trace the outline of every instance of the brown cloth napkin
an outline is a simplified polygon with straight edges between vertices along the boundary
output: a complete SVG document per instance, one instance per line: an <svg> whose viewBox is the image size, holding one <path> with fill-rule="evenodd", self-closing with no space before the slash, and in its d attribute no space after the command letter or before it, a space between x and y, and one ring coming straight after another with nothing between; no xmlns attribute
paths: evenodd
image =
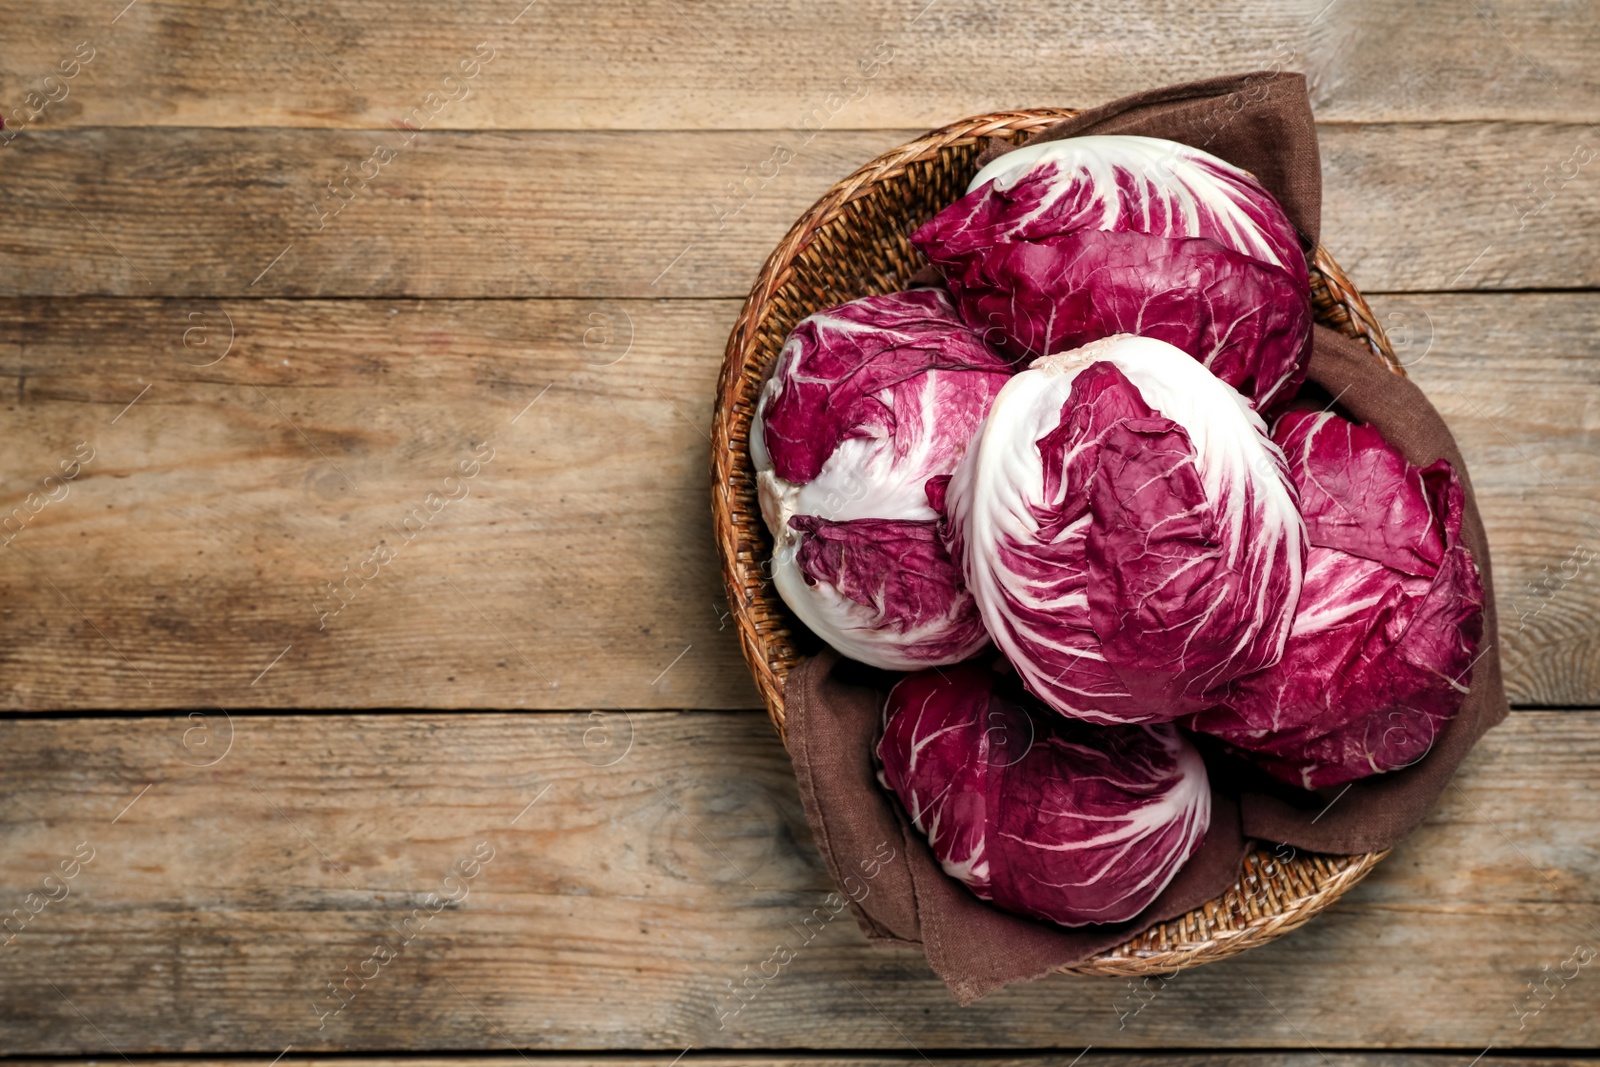
<svg viewBox="0 0 1600 1067"><path fill-rule="evenodd" d="M1304 397L1336 402L1342 414L1373 425L1414 464L1448 459L1467 489L1462 537L1480 570L1486 600L1483 643L1462 710L1444 729L1427 755L1411 767L1315 794L1283 786L1199 737L1211 772L1214 816L1204 844L1165 891L1139 917L1124 924L1069 929L1014 916L979 900L940 869L924 839L876 780L874 756L884 697L896 678L826 652L795 667L785 685L786 733L806 815L831 876L845 888L857 921L868 938L879 944L921 943L931 965L963 1006L1009 983L1035 979L1115 946L1153 923L1176 917L1218 896L1236 880L1250 838L1338 854L1389 848L1419 826L1473 743L1506 715L1487 542L1460 452L1442 420L1415 385L1394 375L1362 344L1318 326ZM1278 197L1308 245L1314 248L1320 229L1320 170L1315 135L1303 76L1262 72L1160 89L1105 105L1042 131L1035 140L1096 133L1142 134L1189 142L1251 171Z"/></svg>

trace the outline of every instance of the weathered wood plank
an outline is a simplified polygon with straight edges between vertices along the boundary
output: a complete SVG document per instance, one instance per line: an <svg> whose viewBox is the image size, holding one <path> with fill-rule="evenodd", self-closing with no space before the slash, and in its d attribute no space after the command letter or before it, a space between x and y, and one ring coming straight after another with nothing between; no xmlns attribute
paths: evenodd
<svg viewBox="0 0 1600 1067"><path fill-rule="evenodd" d="M0 579L0 669L7 706L506 706L751 706L757 699L733 639L710 532L707 426L718 352L736 308L695 302L318 303L241 301L230 305L71 300L6 303L6 437L10 445L0 520L10 541ZM44 482L81 451L91 454L74 480ZM205 368L224 352L232 320L233 354Z"/></svg>
<svg viewBox="0 0 1600 1067"><path fill-rule="evenodd" d="M1067 1067L1072 1062L1084 1067L1265 1067L1268 1063L1276 1067L1462 1067L1460 1055L1418 1053L1289 1051L1255 1052L1100 1052L1089 1050L1079 1060L1071 1053L1017 1056L989 1053L939 1057L938 1063L956 1067ZM690 1052L677 1059L670 1053L609 1053L586 1056L540 1054L535 1061L541 1067L668 1067L675 1062L688 1067L898 1067L929 1062L914 1053L845 1055L818 1053L794 1054L749 1052L733 1057L717 1052ZM274 1061L282 1067L332 1067L345 1064L359 1067L513 1067L529 1062L518 1054L496 1053L450 1056L301 1056L291 1053L275 1061L265 1056L206 1056L144 1060L152 1067L179 1067L185 1063L205 1067L260 1067ZM1587 1056L1504 1057L1490 1054L1477 1061L1478 1067L1586 1067L1595 1061ZM16 1067L87 1067L100 1061L78 1061L66 1058L45 1060L15 1059Z"/></svg>
<svg viewBox="0 0 1600 1067"><path fill-rule="evenodd" d="M1424 827L1348 897L1304 929L1236 959L1182 973L1139 1004L1126 982L1057 977L1005 992L959 1012L916 952L873 950L846 920L827 923L804 944L798 923L820 905L829 884L806 833L786 755L759 713L516 714L11 720L0 723L0 831L7 845L0 894L21 908L29 891L65 896L41 908L0 955L0 1046L10 1053L97 1055L143 1051L470 1049L844 1048L903 1053L962 1047L1101 1049L1116 1047L1399 1048L1592 1048L1600 1037L1600 984L1579 977L1549 984L1546 1004L1527 992L1583 945L1600 945L1594 896L1600 827L1591 816L1600 788L1600 711L1518 712L1486 737ZM796 958L739 1010L726 989L771 957L776 943L792 944ZM340 1014L321 1019L318 1000L347 967L364 975ZM43 882L78 850L73 879ZM382 938L396 958L364 967Z"/></svg>
<svg viewBox="0 0 1600 1067"><path fill-rule="evenodd" d="M318 7L299 0L268 6L145 1L114 19L121 5L65 5L42 10L12 1L0 6L0 22L13 28L0 76L8 108L55 94L36 125L387 126L440 93L435 125L470 128L775 128L798 124L812 108L830 108L834 124L860 127L931 126L985 110L1045 104L1088 106L1143 88L1237 71L1291 68L1309 73L1319 113L1336 120L1524 118L1595 121L1600 85L1590 60L1600 44L1594 5L1523 2L1476 8L1434 0L1398 11L1371 0L1228 1L1217 5L1124 5L1102 0L1065 9L1042 0L999 6L914 1L768 4L639 2L605 5L474 0L429 11L426 19L396 0ZM84 40L95 58L64 84L43 81ZM470 81L446 82L482 41L495 57Z"/></svg>
<svg viewBox="0 0 1600 1067"><path fill-rule="evenodd" d="M1462 445L1490 535L1501 629L1503 664L1513 702L1595 704L1600 680L1600 630L1594 622L1600 601L1600 456L1596 456L1600 408L1600 297L1527 294L1509 298L1450 295L1374 297L1373 306L1397 340L1400 358L1449 423Z"/></svg>
<svg viewBox="0 0 1600 1067"><path fill-rule="evenodd" d="M743 297L769 251L808 205L853 169L919 131L731 132L593 133L87 129L40 133L6 150L7 180L0 188L8 269L0 272L0 295L499 297ZM1572 157L1589 133L1575 126L1464 122L1439 125L1325 126L1321 131L1326 190L1325 242L1362 288L1373 291L1600 287L1592 236L1600 227L1600 186ZM1523 187L1568 171L1575 176L1532 199ZM795 153L771 178L775 146L781 142Z"/></svg>
<svg viewBox="0 0 1600 1067"><path fill-rule="evenodd" d="M735 301L140 301L0 300L0 369L9 379L1 429L10 449L0 488L0 678L7 707L378 706L503 707L751 707L757 702L727 620L709 527L705 433L722 342L738 310ZM1600 703L1600 647L1591 621L1600 601L1592 559L1599 516L1600 297L1585 293L1381 298L1375 306L1405 343L1400 351L1459 435L1481 498L1496 563L1508 684L1515 702L1551 705ZM44 481L83 454L93 452L73 481ZM459 464L471 465L486 441L494 456L463 480ZM347 583L336 601L323 583Z"/></svg>

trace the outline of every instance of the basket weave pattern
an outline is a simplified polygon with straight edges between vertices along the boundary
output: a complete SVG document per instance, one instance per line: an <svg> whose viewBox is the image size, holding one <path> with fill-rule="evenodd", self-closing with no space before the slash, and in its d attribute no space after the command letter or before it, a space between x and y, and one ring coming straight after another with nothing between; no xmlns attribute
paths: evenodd
<svg viewBox="0 0 1600 1067"><path fill-rule="evenodd" d="M789 332L806 314L863 296L901 290L925 261L909 244L908 234L964 193L986 137L1016 140L1075 113L1062 108L993 113L952 124L884 154L834 186L800 218L768 258L731 333L719 385L712 443L714 529L737 632L758 688L781 737L784 729L783 685L788 672L816 643L807 633L799 632L765 572L773 545L761 519L747 436L760 389ZM1178 918L1163 922L1070 970L1077 973L1128 976L1162 973L1236 954L1299 926L1363 878L1386 852L1339 856L1293 853L1282 858L1258 849L1246 859L1239 881L1219 898ZM1317 321L1365 342L1396 374L1403 374L1379 322L1331 257L1319 246L1311 264L1312 298Z"/></svg>

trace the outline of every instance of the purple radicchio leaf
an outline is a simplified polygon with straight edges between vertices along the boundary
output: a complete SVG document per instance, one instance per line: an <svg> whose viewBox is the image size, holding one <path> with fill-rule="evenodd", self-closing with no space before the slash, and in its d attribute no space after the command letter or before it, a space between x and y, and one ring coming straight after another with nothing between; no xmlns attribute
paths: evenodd
<svg viewBox="0 0 1600 1067"><path fill-rule="evenodd" d="M795 573L785 568L778 588L790 604L803 604L818 622L802 613L802 621L832 635L833 646L849 657L902 670L969 659L989 642L974 603L946 549L935 522L859 519L836 523L817 516L797 515L790 519L791 527L802 534L797 551L798 573L812 590L791 597L786 585Z"/></svg>
<svg viewBox="0 0 1600 1067"><path fill-rule="evenodd" d="M1011 366L961 321L944 291L930 288L863 298L809 316L793 329L759 401L759 443L753 443L757 466L769 466L784 480L801 485L817 478L841 444L852 437L885 440L893 446L893 464L945 468L915 474L949 473L942 453L965 447L960 431L977 422L998 384L986 390L986 378L1002 383ZM944 417L935 422L931 410Z"/></svg>
<svg viewBox="0 0 1600 1067"><path fill-rule="evenodd" d="M1449 517L1442 513L1435 519L1424 470L1407 462L1372 426L1352 422L1330 412L1293 411L1282 416L1274 426L1273 436L1283 449L1299 494L1311 544L1350 553L1411 575L1431 578L1442 562L1445 546L1439 522Z"/></svg>
<svg viewBox="0 0 1600 1067"><path fill-rule="evenodd" d="M1012 912L1068 926L1125 921L1138 915L1159 895L1203 841L1210 822L1210 790L1203 761L1192 745L1171 725L1099 727L1029 710L1023 701L1002 692L995 674L979 662L907 676L890 693L878 752L884 785L894 792L948 874L964 883L974 894Z"/></svg>
<svg viewBox="0 0 1600 1067"><path fill-rule="evenodd" d="M1153 339L1119 335L1062 355L1042 358L1009 382L949 487L951 544L990 633L1032 692L1063 715L1101 723L1163 722L1206 708L1223 684L1276 662L1299 596L1305 549L1303 527L1276 448L1245 398L1175 348Z"/></svg>
<svg viewBox="0 0 1600 1067"><path fill-rule="evenodd" d="M1460 536L1466 497L1459 477L1445 460L1421 468L1408 462L1373 429L1328 413L1293 412L1280 419L1273 434L1285 447L1292 477L1302 495L1311 547L1300 603L1280 662L1229 687L1219 706L1193 717L1192 727L1214 734L1247 753L1274 776L1309 789L1339 784L1418 763L1462 705L1482 638L1484 593L1475 563Z"/></svg>
<svg viewBox="0 0 1600 1067"><path fill-rule="evenodd" d="M1265 410L1286 402L1302 382L1310 353L1311 317L1308 267L1296 232L1279 204L1253 176L1205 152L1172 141L1130 136L1090 136L1025 147L1001 156L980 172L965 195L914 233L911 240L941 271L964 317L990 341L1019 359L1064 351L1115 333L1133 332L1166 340L1194 356Z"/></svg>
<svg viewBox="0 0 1600 1067"><path fill-rule="evenodd" d="M910 669L959 662L987 642L973 604L935 529L944 517L942 489L1010 371L1010 365L962 323L943 290L926 289L860 299L806 318L791 334L758 404L750 439L763 515L776 543L771 572L778 592L802 622L844 655L885 669Z"/></svg>

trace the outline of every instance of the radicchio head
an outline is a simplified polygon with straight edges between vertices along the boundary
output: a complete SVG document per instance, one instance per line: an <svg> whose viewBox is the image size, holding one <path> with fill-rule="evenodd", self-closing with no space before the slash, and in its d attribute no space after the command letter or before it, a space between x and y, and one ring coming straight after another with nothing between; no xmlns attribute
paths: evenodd
<svg viewBox="0 0 1600 1067"><path fill-rule="evenodd" d="M1001 155L978 173L965 196L915 232L910 240L940 269L964 317L990 341L1020 359L1065 351L1112 334L1133 333L1166 341L1190 354L1265 410L1290 398L1303 379L1310 350L1312 320L1307 266L1297 233L1277 201L1252 175L1206 152L1170 140L1110 135L1061 139L1028 146Z"/></svg>
<svg viewBox="0 0 1600 1067"><path fill-rule="evenodd" d="M1167 721L1206 707L1224 683L1277 662L1298 600L1305 554L1304 530L1278 449L1246 399L1199 364L1163 341L1123 335L1040 360L1008 382L949 487L951 542L990 633L1034 693L1064 715L1102 723Z"/></svg>
<svg viewBox="0 0 1600 1067"><path fill-rule="evenodd" d="M921 289L861 299L812 315L792 331L759 400L750 443L764 518L776 541L771 571L778 592L803 623L843 654L871 665L895 670L960 662L988 643L986 633L939 533L943 484L963 454L994 395L1009 376L1009 364L962 323L943 290Z"/></svg>
<svg viewBox="0 0 1600 1067"><path fill-rule="evenodd" d="M1306 788L1329 786L1415 764L1429 751L1446 723L1460 711L1482 635L1484 594L1475 563L1460 537L1466 494L1456 471L1443 459L1423 468L1410 463L1374 429L1332 414L1298 411L1285 414L1274 428L1300 495L1311 546L1301 598L1281 662L1230 686L1219 706L1195 716L1191 724L1248 751L1273 775Z"/></svg>
<svg viewBox="0 0 1600 1067"><path fill-rule="evenodd" d="M1211 797L1204 763L1192 744L1170 725L1100 727L1028 711L1021 694L1003 695L996 674L980 662L909 675L890 692L879 753L882 781L899 799L945 871L980 897L1010 911L1072 927L1132 919L1155 899L1202 843L1210 823Z"/></svg>

